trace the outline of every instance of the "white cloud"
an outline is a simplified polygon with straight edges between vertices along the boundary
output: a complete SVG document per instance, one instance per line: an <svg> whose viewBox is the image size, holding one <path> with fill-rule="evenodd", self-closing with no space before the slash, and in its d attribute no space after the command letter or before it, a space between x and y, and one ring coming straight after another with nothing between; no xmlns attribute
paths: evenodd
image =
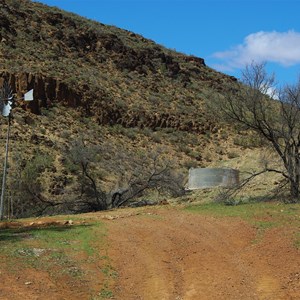
<svg viewBox="0 0 300 300"><path fill-rule="evenodd" d="M295 31L281 32L267 32L262 31L248 35L242 44L238 45L227 51L214 53L212 56L225 62L221 64L215 65L216 68L223 71L227 70L232 70L236 68L240 68L253 61L258 62L262 62L262 61L278 63L286 67L298 64L300 63L300 33Z"/></svg>

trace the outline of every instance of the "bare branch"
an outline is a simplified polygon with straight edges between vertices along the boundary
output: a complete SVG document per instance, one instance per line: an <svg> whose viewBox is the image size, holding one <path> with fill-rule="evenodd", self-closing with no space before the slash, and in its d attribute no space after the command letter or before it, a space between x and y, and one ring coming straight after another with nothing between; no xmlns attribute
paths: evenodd
<svg viewBox="0 0 300 300"><path fill-rule="evenodd" d="M215 113L220 113L226 118L244 126L246 128L251 129L256 132L268 142L280 159L284 167L284 171L277 170L274 168L269 168L263 171L270 172L275 172L280 174L289 181L290 187L290 193L293 198L300 198L300 192L299 188L300 178L300 81L295 85L290 85L285 87L278 93L275 86L275 79L274 75L269 76L265 69L265 64L257 64L253 63L249 66L247 66L243 73L242 82L233 87L229 87L223 97L218 98Z"/></svg>

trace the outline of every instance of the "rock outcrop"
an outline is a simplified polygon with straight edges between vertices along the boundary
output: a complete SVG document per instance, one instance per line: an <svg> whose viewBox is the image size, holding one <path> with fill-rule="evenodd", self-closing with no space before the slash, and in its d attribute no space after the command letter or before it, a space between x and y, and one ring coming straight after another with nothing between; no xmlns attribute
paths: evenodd
<svg viewBox="0 0 300 300"><path fill-rule="evenodd" d="M11 74L3 71L0 75L0 85L2 85L4 81L8 82L11 87L13 92L17 94L17 98L21 98L29 89L34 89L34 93L35 101L29 102L25 107L23 102L23 107L28 109L32 112L36 114L40 114L42 106L46 108L51 106L55 102L60 102L70 107L74 108L80 106L81 102L81 97L65 83L58 80L41 75L42 74L37 75L25 73L15 74Z"/></svg>
<svg viewBox="0 0 300 300"><path fill-rule="evenodd" d="M169 128L200 133L206 132L214 126L205 113L203 106L206 91L211 90L220 93L224 87L224 82L231 82L232 78L208 68L203 58L182 54L165 48L135 33L99 23L34 2L23 0L17 1L5 0L0 3L0 65L0 85L2 80L7 80L19 98L27 91L33 88L35 101L28 103L19 103L25 108L36 114L41 114L43 108L50 108L56 103L79 110L82 115L87 117L92 116L102 125L112 125L119 124L125 127Z"/></svg>

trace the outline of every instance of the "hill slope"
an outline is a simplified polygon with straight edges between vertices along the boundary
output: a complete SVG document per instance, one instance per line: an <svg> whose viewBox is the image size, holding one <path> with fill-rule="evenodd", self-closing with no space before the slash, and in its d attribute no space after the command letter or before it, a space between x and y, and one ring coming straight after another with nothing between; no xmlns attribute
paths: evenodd
<svg viewBox="0 0 300 300"><path fill-rule="evenodd" d="M169 50L134 33L85 19L76 15L25 0L3 0L0 5L1 30L0 35L0 78L9 82L15 92L20 95L33 87L36 101L26 105L21 103L15 110L12 131L13 138L11 166L12 173L18 175L10 176L9 192L17 203L14 206L18 213L34 210L36 201L51 202L62 202L80 196L80 170L70 164L67 158L73 141L80 141L87 146L100 146L97 161L93 161L92 170L96 183L109 190L119 187L128 181L136 165L141 165L143 159L153 153L161 153L162 160L176 159L172 163L180 173L185 174L190 166L205 166L215 161L236 157L243 142L234 143L234 138L228 132L228 128L214 123L205 109L205 102L223 90L225 84L234 83L236 79L217 72L206 66L203 59ZM5 136L5 120L1 119L3 140ZM29 200L24 202L25 193ZM33 201L28 209L28 202Z"/></svg>
<svg viewBox="0 0 300 300"><path fill-rule="evenodd" d="M199 111L202 111L202 103L208 90L222 90L222 83L234 79L214 71L206 66L203 59L184 55L164 48L134 33L84 19L80 17L38 4L27 1L14 2L8 0L1 4L1 58L2 72L7 76L13 76L16 90L25 90L34 85L41 106L48 106L57 101L75 107L82 106L86 115L96 115L100 124L121 124L127 127L139 126L155 128L170 127L183 130L203 132L205 119ZM35 112L40 112L39 108L35 108Z"/></svg>

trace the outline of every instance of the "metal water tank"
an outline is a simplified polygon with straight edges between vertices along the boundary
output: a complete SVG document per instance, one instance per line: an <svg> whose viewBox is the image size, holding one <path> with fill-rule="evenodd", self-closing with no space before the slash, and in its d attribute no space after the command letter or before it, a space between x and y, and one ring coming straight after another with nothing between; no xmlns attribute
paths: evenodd
<svg viewBox="0 0 300 300"><path fill-rule="evenodd" d="M189 174L188 189L191 190L209 188L222 186L220 187L233 187L239 184L239 171L234 169L224 168L193 168L189 170Z"/></svg>

